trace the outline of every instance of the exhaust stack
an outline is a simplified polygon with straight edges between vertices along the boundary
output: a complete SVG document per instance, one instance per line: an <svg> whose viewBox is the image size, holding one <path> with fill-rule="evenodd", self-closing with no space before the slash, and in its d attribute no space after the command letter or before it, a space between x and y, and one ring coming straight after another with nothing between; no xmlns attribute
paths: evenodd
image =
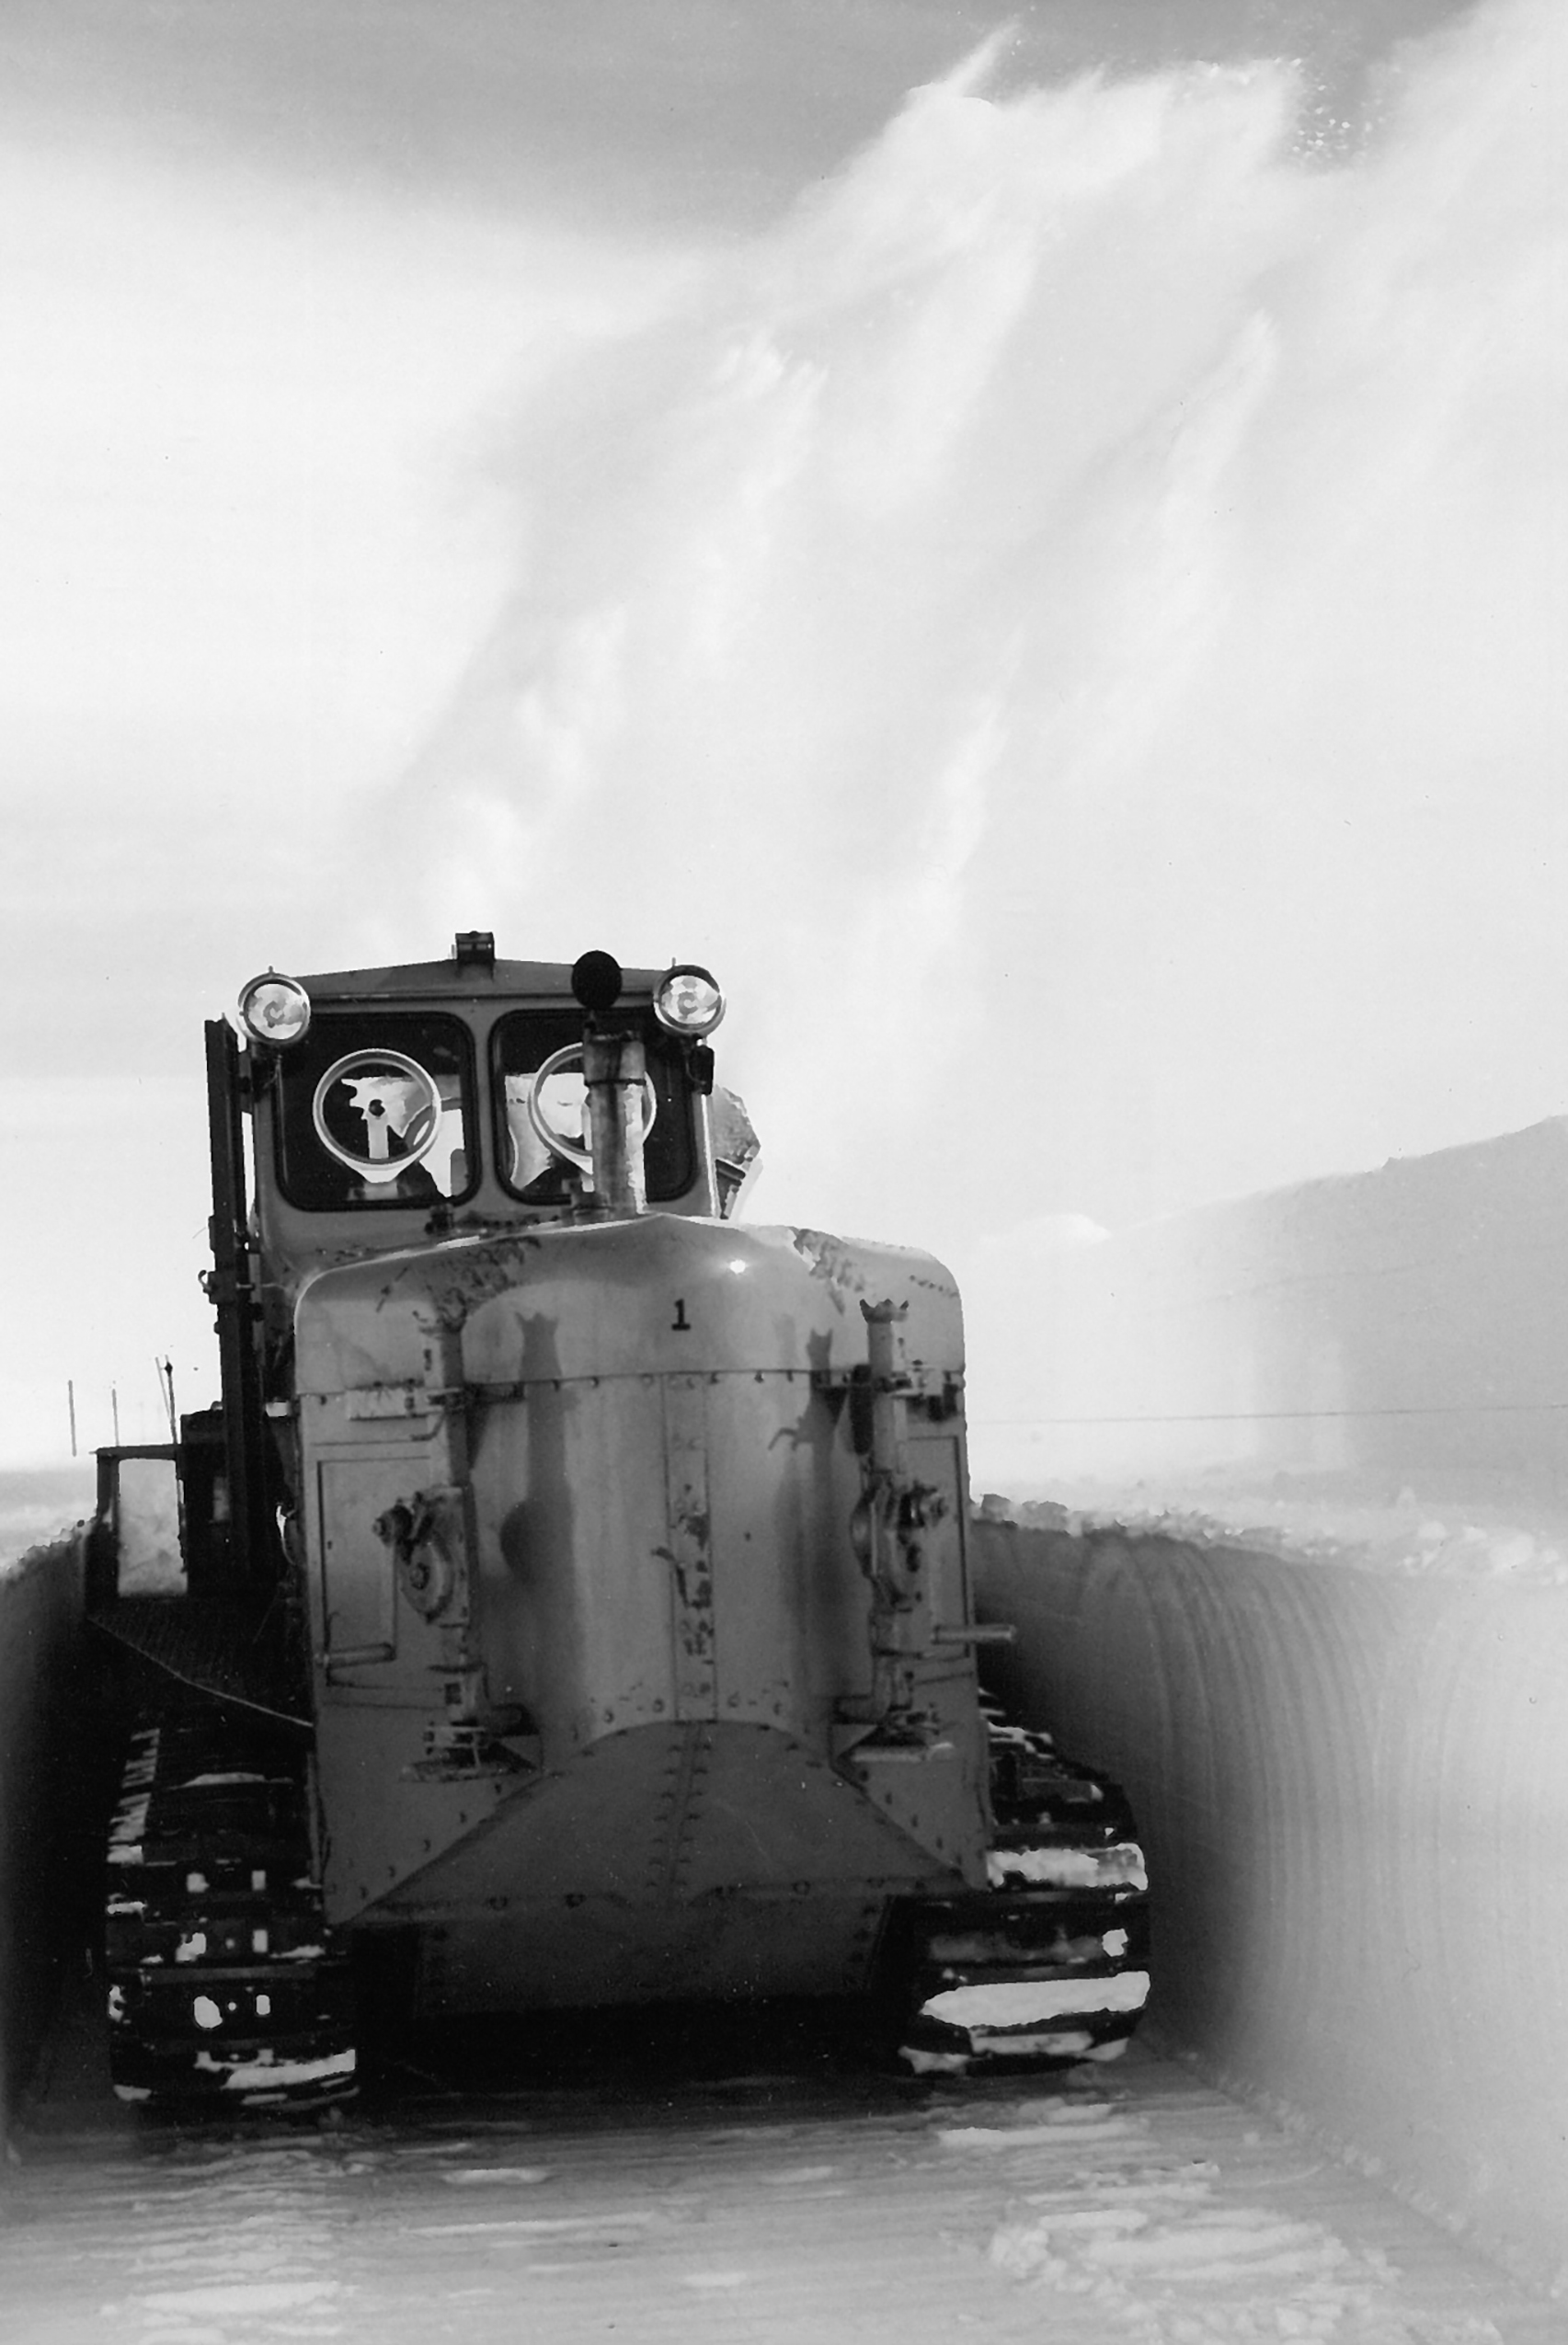
<svg viewBox="0 0 1568 2345"><path fill-rule="evenodd" d="M580 955L572 971L572 990L587 1014L582 1054L587 1096L586 1138L590 1155L595 1212L612 1218L639 1215L647 1210L644 1156L647 1070L646 1047L639 1035L607 1024L624 989L624 974L618 962L608 953L594 951Z"/></svg>
<svg viewBox="0 0 1568 2345"><path fill-rule="evenodd" d="M612 1218L639 1215L647 1210L644 1152L647 1064L644 1042L635 1035L596 1032L591 1018L584 1034L583 1065L588 1104L587 1128L597 1209Z"/></svg>

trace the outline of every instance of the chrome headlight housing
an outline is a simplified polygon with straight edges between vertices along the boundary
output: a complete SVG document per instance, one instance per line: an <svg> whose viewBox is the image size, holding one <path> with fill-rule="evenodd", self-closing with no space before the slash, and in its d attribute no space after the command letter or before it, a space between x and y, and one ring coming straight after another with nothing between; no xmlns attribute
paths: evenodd
<svg viewBox="0 0 1568 2345"><path fill-rule="evenodd" d="M722 1021L726 1008L725 998L713 974L699 965L674 965L658 983L653 1002L655 1017L669 1032L697 1040L712 1033Z"/></svg>
<svg viewBox="0 0 1568 2345"><path fill-rule="evenodd" d="M240 991L237 1006L238 1024L249 1041L283 1049L303 1039L311 1023L312 1006L306 989L295 978L269 970L249 981Z"/></svg>

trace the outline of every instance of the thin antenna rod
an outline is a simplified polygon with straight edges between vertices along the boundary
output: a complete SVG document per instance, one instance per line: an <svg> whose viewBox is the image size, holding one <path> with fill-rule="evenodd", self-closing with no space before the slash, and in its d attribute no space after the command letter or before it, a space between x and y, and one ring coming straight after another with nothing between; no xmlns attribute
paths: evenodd
<svg viewBox="0 0 1568 2345"><path fill-rule="evenodd" d="M117 1448L120 1444L120 1429L117 1386L111 1384L111 1409L114 1444Z"/></svg>
<svg viewBox="0 0 1568 2345"><path fill-rule="evenodd" d="M74 1379L67 1378L67 1394L70 1433L71 1454L74 1459L78 1454L78 1448Z"/></svg>

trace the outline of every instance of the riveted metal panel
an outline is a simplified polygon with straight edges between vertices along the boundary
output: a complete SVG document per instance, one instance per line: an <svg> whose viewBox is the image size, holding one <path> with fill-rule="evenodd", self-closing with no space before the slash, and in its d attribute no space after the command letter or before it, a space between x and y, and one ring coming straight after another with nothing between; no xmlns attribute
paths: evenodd
<svg viewBox="0 0 1568 2345"><path fill-rule="evenodd" d="M317 1469L323 1617L323 1649L329 1678L358 1665L390 1663L395 1658L397 1640L395 1574L391 1551L372 1528L376 1520L407 1491L412 1474L406 1454L385 1451L321 1459Z"/></svg>
<svg viewBox="0 0 1568 2345"><path fill-rule="evenodd" d="M949 1431L907 1436L906 1451L909 1471L915 1481L936 1493L936 1504L926 1508L930 1518L921 1539L932 1621L939 1628L960 1626L969 1619L965 1572L965 1511L967 1496L962 1481L959 1442Z"/></svg>
<svg viewBox="0 0 1568 2345"><path fill-rule="evenodd" d="M663 1378L668 1524L668 1543L662 1551L670 1566L672 1595L677 1713L683 1720L712 1719L716 1713L717 1676L711 1516L709 1501L706 1412L707 1380L701 1376L678 1376Z"/></svg>
<svg viewBox="0 0 1568 2345"><path fill-rule="evenodd" d="M891 1898L958 1888L958 1868L906 1833L798 1740L766 1728L686 1722L608 1736L565 1767L495 1802L466 1834L383 1892L373 1916L387 1926L414 1923L428 1933L423 1999L430 2009L473 2010L695 1996L844 1993L865 1985L880 1917Z"/></svg>
<svg viewBox="0 0 1568 2345"><path fill-rule="evenodd" d="M808 1734L820 1734L838 1700L864 1690L869 1677L866 1585L848 1549L848 1525L862 1482L845 1413L830 1406L804 1371L745 1372L712 1378L707 1393L708 1461L718 1676L716 1715L727 1722L753 1721Z"/></svg>
<svg viewBox="0 0 1568 2345"><path fill-rule="evenodd" d="M470 1413L470 1445L486 1666L493 1698L523 1705L551 1750L570 1750L609 1732L673 1718L678 1698L673 1662L676 1596L671 1561L665 1423L658 1379L635 1378L537 1381L504 1397L477 1396Z"/></svg>

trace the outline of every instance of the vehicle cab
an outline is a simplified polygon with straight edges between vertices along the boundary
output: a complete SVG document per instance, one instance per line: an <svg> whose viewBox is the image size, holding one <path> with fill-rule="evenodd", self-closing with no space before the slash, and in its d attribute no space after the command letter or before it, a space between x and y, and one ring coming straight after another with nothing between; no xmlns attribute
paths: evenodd
<svg viewBox="0 0 1568 2345"><path fill-rule="evenodd" d="M287 1446L296 1305L308 1280L332 1266L552 1224L610 1218L615 1201L597 1195L585 1124L584 1048L590 1032L624 1038L640 1069L640 1196L654 1214L715 1218L735 1210L756 1167L757 1142L741 1102L715 1086L708 1036L722 1018L725 1000L711 974L694 965L624 971L605 953L568 965L498 958L489 932L462 932L448 960L295 977L269 970L243 988L233 1021L210 1021L205 1034L213 1207L207 1291L214 1307L222 1366L222 1410L184 1421L189 1539L202 1583L230 1557L269 1581L273 1511L281 1499L273 1445Z"/></svg>
<svg viewBox="0 0 1568 2345"><path fill-rule="evenodd" d="M459 934L450 960L292 978L269 970L241 993L233 1087L252 1118L253 1241L261 1257L263 1282L291 1298L312 1270L354 1256L594 1213L593 1174L584 1124L584 1005L567 966L498 958L487 932ZM712 1055L705 1039L722 1014L722 996L705 970L620 970L599 1021L640 1040L644 1056L643 1161L649 1210L710 1218L731 1209L757 1151L743 1109L729 1094L714 1095Z"/></svg>

